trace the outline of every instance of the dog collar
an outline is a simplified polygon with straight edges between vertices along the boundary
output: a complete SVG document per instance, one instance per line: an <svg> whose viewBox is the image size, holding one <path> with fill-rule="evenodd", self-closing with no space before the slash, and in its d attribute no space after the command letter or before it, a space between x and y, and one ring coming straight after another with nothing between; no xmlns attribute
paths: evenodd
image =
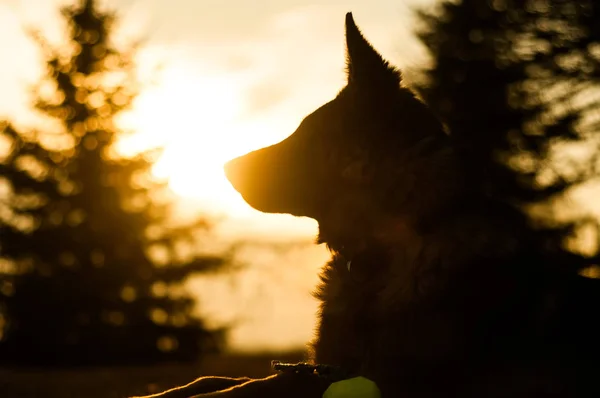
<svg viewBox="0 0 600 398"><path fill-rule="evenodd" d="M388 260L388 249L380 245L373 244L353 250L351 247L343 246L336 250L337 261L344 265L348 272L354 271L356 267L361 268L361 264L365 263L369 266L374 263L382 264L386 264Z"/></svg>

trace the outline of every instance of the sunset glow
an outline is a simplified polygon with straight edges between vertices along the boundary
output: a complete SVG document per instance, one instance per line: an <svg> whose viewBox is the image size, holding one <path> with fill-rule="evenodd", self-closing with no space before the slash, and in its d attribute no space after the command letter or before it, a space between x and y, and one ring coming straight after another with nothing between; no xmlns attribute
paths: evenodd
<svg viewBox="0 0 600 398"><path fill-rule="evenodd" d="M236 139L242 129L250 129L238 120L243 107L241 96L235 85L235 79L225 76L203 74L182 66L168 66L158 74L157 84L141 94L131 114L125 117L126 124L139 132L123 143L123 149L133 151L155 145L164 147L164 152L153 169L156 178L167 179L172 190L181 197L196 199L216 212L237 213L247 211L248 207L226 180L223 171L223 166L225 162L250 150L247 140Z"/></svg>

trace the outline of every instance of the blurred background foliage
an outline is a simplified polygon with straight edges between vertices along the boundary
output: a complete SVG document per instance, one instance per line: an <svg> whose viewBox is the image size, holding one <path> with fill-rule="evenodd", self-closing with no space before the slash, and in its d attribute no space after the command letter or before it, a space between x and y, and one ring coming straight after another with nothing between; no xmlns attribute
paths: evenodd
<svg viewBox="0 0 600 398"><path fill-rule="evenodd" d="M115 117L129 107L143 85L135 79L135 45L120 50L111 43L110 33L115 15L98 11L93 0L62 9L68 32L68 42L55 49L36 32L31 31L46 59L46 75L33 89L33 107L53 123L49 131L19 131L8 122L3 125L2 134L11 146L0 167L2 181L8 188L2 199L2 219L0 293L1 317L0 362L13 365L70 366L159 362L169 360L196 360L202 353L218 351L223 344L224 330L208 330L201 320L192 316L193 298L181 287L190 274L214 271L228 264L228 256L198 256L194 251L194 231L210 227L202 218L188 225L173 225L170 221L171 206L164 184L153 179L149 170L161 148L149 150L130 158L117 157L113 147L119 136L128 133L115 127Z"/></svg>
<svg viewBox="0 0 600 398"><path fill-rule="evenodd" d="M585 272L594 272L598 243L597 233L582 235L575 246L570 239L585 230L597 230L596 220L582 211L564 211L569 197L573 190L598 179L600 129L600 14L597 3L592 1L540 0L462 0L442 2L433 10L417 10L419 24L417 35L428 51L431 63L418 71L416 87L422 97L458 139L464 156L471 166L469 170L483 191L522 207L533 228L539 230L541 250L548 250L552 256L562 255L572 267Z"/></svg>

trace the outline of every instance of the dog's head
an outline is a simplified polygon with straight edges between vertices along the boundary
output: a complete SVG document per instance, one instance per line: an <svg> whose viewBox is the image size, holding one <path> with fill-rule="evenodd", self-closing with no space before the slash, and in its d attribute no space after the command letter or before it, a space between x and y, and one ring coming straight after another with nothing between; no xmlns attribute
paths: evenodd
<svg viewBox="0 0 600 398"><path fill-rule="evenodd" d="M346 16L347 84L335 98L304 118L295 132L279 143L247 154L232 160L225 166L227 177L235 188L251 206L260 211L270 213L283 213L314 218L319 222L321 233L339 236L349 229L372 227L381 216L400 215L422 217L425 213L434 211L450 194L456 168L448 137L440 124L423 103L418 100L409 89L401 86L402 77L400 71L388 63L364 38L349 12Z"/></svg>

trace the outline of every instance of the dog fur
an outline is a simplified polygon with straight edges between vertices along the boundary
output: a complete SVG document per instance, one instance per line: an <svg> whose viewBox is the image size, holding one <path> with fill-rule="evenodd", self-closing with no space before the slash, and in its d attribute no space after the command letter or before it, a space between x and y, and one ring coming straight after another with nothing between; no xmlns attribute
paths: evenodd
<svg viewBox="0 0 600 398"><path fill-rule="evenodd" d="M306 117L293 134L281 142L235 159L226 165L226 176L251 206L263 212L312 217L319 222L319 243L326 243L333 255L321 272L321 283L315 294L321 302L316 336L311 344L311 361L338 366L376 382L384 397L600 397L600 387L595 382L598 372L597 326L593 314L599 299L597 282L566 271L560 259L541 254L536 237L519 211L480 192L458 145L421 101L403 84L401 72L384 60L363 37L349 12L346 17L347 63L348 83L333 100ZM318 398L330 383L313 375L278 374L262 380L204 378L156 397L289 397Z"/></svg>

